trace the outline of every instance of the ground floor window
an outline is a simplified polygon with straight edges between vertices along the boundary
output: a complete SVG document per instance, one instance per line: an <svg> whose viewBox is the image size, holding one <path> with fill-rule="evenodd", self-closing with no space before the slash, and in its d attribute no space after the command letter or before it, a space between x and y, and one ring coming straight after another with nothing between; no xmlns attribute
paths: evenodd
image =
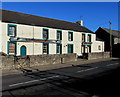
<svg viewBox="0 0 120 97"><path fill-rule="evenodd" d="M68 53L73 53L73 44L68 44Z"/></svg>
<svg viewBox="0 0 120 97"><path fill-rule="evenodd" d="M81 52L84 53L85 53L85 46L82 46L81 48Z"/></svg>
<svg viewBox="0 0 120 97"><path fill-rule="evenodd" d="M43 54L49 54L49 45L45 43L43 45Z"/></svg>
<svg viewBox="0 0 120 97"><path fill-rule="evenodd" d="M13 43L9 42L8 45L8 54L11 55L16 55L16 43Z"/></svg>
<svg viewBox="0 0 120 97"><path fill-rule="evenodd" d="M57 54L62 54L62 45L61 44L57 44Z"/></svg>
<svg viewBox="0 0 120 97"><path fill-rule="evenodd" d="M91 46L87 46L87 53L91 53Z"/></svg>

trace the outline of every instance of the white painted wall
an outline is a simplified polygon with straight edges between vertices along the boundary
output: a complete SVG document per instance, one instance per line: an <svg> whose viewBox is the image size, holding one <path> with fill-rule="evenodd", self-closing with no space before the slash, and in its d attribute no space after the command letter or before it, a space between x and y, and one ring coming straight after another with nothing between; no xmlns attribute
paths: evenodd
<svg viewBox="0 0 120 97"><path fill-rule="evenodd" d="M28 42L17 42L17 55L20 55L20 50L21 46L24 46L22 45L26 46L27 51L27 55L38 55L42 54L42 43L38 43ZM34 48L33 49L33 47L34 47Z"/></svg>
<svg viewBox="0 0 120 97"><path fill-rule="evenodd" d="M2 23L2 52L6 53L6 55L8 50L7 47L8 43L7 43L9 40L9 38L7 34L8 34L7 31L8 33L7 23Z"/></svg>
<svg viewBox="0 0 120 97"><path fill-rule="evenodd" d="M72 52L77 53L78 57L79 56L83 55L81 53L82 37L82 33L85 33L86 39L86 43L87 41L87 35L90 34L91 34L92 38L91 37L92 41L91 40L92 44L91 48L92 52L101 52L104 50L98 50L98 45L102 45L100 46L104 47L104 43L100 41L96 41L96 35L94 34L82 32L78 32L69 30L62 30L62 42L61 40L62 46L62 54L64 54L68 53L68 49L67 45L69 44L73 44L73 49L74 51ZM45 27L34 26L30 25L16 24L15 24L17 27L17 36L15 37L28 38L33 38L34 36L34 39L43 39L43 28L47 28L49 31L49 39L52 40L56 40L57 32L57 30L61 30L62 29L57 29ZM42 54L43 50L43 43L31 42L17 42L17 55L20 55L20 48L23 44L24 45L27 47L27 55L35 55ZM8 34L8 24L14 24L12 23L6 23L2 22L2 48L3 46L2 51L6 53L7 53L7 48L8 50L7 45L8 45L7 42L8 42L10 37L6 34ZM56 44L52 43L49 43L49 54L56 54ZM73 32L73 41L68 41L68 32Z"/></svg>
<svg viewBox="0 0 120 97"><path fill-rule="evenodd" d="M100 41L94 41L91 49L92 52L104 52L104 42ZM99 45L101 48L101 50L99 50Z"/></svg>

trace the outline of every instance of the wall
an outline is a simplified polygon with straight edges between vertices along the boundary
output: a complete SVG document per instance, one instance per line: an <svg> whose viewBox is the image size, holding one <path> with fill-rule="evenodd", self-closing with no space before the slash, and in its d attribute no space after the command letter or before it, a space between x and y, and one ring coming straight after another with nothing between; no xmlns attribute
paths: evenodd
<svg viewBox="0 0 120 97"><path fill-rule="evenodd" d="M97 52L104 52L104 42L100 41L94 41L92 45L91 50L92 53ZM100 50L99 48L100 45Z"/></svg>
<svg viewBox="0 0 120 97"><path fill-rule="evenodd" d="M3 42L2 45L2 52L6 53L7 55L8 47L7 41L8 42L10 38L8 35L8 24L12 24L16 25L17 29L17 36L15 37L26 38L33 38L34 36L34 39L43 39L43 28L45 28L49 30L49 37L48 41L49 39L52 40L57 40L56 35L57 37L57 30L61 30L62 29L57 29L45 27L34 26L30 25L26 25L11 23L6 23L2 22L2 31L3 29L2 34L3 37L2 42ZM68 49L67 45L69 44L73 44L73 51L75 54L76 52L78 56L82 56L81 50L82 40L82 33L85 33L86 38L86 42L87 42L87 38L88 34L91 34L92 38L91 36L92 41L90 42L92 42L91 46L92 48L92 52L103 52L97 49L97 47L98 43L101 45L101 42L98 42L96 41L96 35L91 33L79 32L74 31L70 30L62 30L62 42L61 40L62 46L62 54L66 54L68 53ZM24 45L26 46L28 50L27 51L27 55L37 55L42 54L43 50L43 46L42 44L44 43L40 43L34 42L34 49L33 46L33 42L17 42L17 54L15 55L19 56L20 54L20 48L23 44ZM49 43L49 54L56 54L56 44ZM73 32L73 41L68 41L68 32ZM86 51L87 53L87 49L86 47Z"/></svg>
<svg viewBox="0 0 120 97"><path fill-rule="evenodd" d="M60 64L61 62L64 63L66 62L75 61L77 60L76 55L77 54L54 54L50 55L37 55L23 56L15 56L17 57L11 56L0 56L0 59L2 59L2 67L0 67L1 68L4 70L5 69L9 70L17 68L31 67L43 65L50 65L59 63ZM62 61L61 60L61 58L64 60Z"/></svg>
<svg viewBox="0 0 120 97"><path fill-rule="evenodd" d="M88 54L88 58L87 59L89 60L102 58L110 58L110 52L100 52L98 53L90 53Z"/></svg>

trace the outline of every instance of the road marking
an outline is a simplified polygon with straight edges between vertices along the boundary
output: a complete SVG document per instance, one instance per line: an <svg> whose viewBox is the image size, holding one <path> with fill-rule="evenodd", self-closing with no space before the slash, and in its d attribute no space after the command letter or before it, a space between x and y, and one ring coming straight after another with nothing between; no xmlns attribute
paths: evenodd
<svg viewBox="0 0 120 97"><path fill-rule="evenodd" d="M78 71L77 72L81 73L79 72L84 72L92 70L99 68L100 67L93 67L95 68L91 68L87 69Z"/></svg>
<svg viewBox="0 0 120 97"><path fill-rule="evenodd" d="M8 86L11 87L23 84L24 83L18 83L14 84Z"/></svg>
<svg viewBox="0 0 120 97"><path fill-rule="evenodd" d="M25 82L23 83L30 83L40 81L38 80L34 80Z"/></svg>
<svg viewBox="0 0 120 97"><path fill-rule="evenodd" d="M11 87L12 87L25 84L36 82L45 80L54 78L61 77L58 75L54 76L49 77L36 80L33 80L25 82L18 83L10 85L8 86Z"/></svg>
<svg viewBox="0 0 120 97"><path fill-rule="evenodd" d="M113 63L115 64L109 64L105 66L110 66L120 64L118 63Z"/></svg>

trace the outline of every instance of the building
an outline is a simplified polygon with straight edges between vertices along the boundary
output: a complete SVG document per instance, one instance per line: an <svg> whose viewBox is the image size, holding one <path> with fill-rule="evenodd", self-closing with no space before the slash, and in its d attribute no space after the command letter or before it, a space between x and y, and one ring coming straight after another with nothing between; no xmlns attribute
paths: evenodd
<svg viewBox="0 0 120 97"><path fill-rule="evenodd" d="M110 33L112 36L112 40L111 38L112 42L112 48L113 56L118 56L119 55L118 51L119 53L120 45L120 31L107 29L105 28L100 27L95 31L97 32L95 32L97 37L101 38L105 43L105 51L110 51Z"/></svg>
<svg viewBox="0 0 120 97"><path fill-rule="evenodd" d="M102 41L96 41L96 34L95 34L91 31L82 25L80 25L80 22L75 23L59 20L42 17L28 14L17 12L5 10L2 10L2 19L1 23L2 27L2 40L1 47L2 45L1 52L7 53L5 54L10 55L18 56L31 55L35 55L54 54L60 54L75 53L79 56L82 56L84 52L85 53L102 52L104 52L104 42Z"/></svg>

